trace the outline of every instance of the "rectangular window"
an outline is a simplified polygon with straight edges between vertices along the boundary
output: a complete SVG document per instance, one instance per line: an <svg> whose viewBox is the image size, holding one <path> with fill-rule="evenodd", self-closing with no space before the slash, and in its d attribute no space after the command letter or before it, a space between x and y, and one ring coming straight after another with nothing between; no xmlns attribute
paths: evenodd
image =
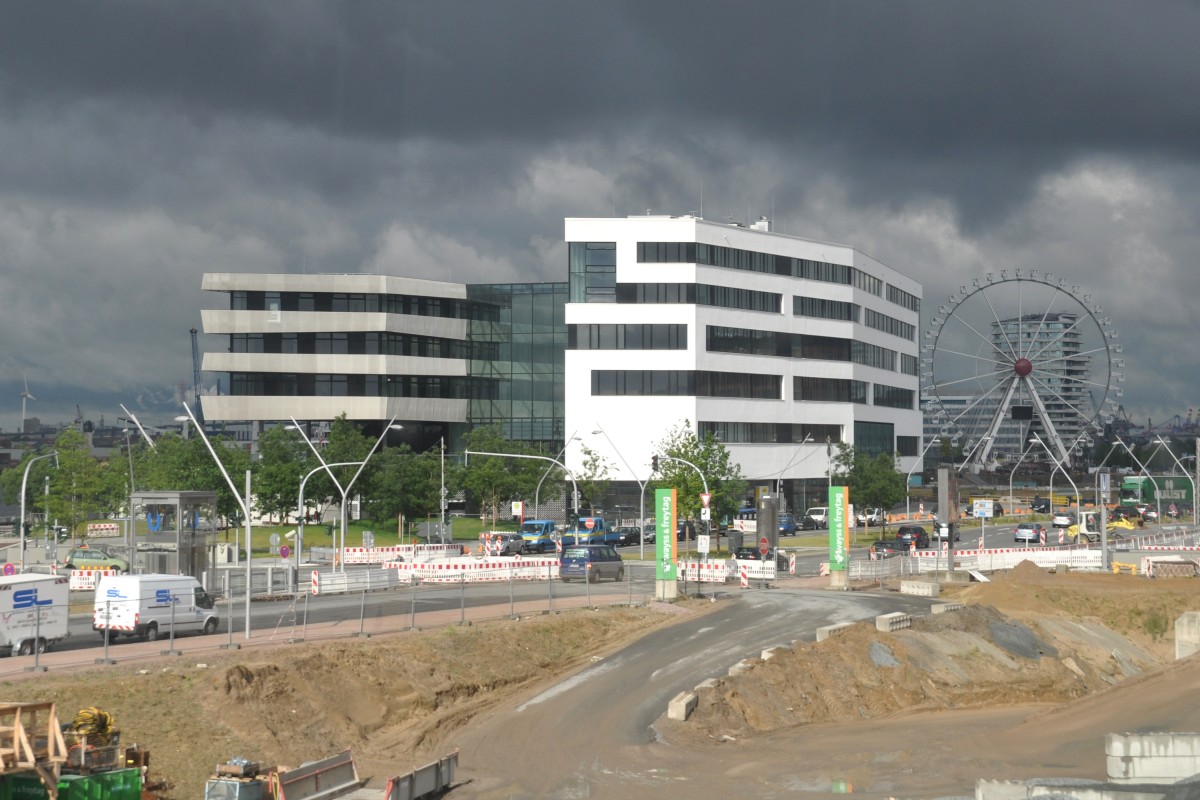
<svg viewBox="0 0 1200 800"><path fill-rule="evenodd" d="M876 383L873 388L873 405L912 410L914 407L915 391Z"/></svg>
<svg viewBox="0 0 1200 800"><path fill-rule="evenodd" d="M860 308L857 304L820 298L803 296L793 296L793 315L824 319L839 320L857 322Z"/></svg>
<svg viewBox="0 0 1200 800"><path fill-rule="evenodd" d="M868 404L868 383L861 381L846 379L835 379L798 376L793 378L793 397L797 401L834 402L844 402L862 404Z"/></svg>
<svg viewBox="0 0 1200 800"><path fill-rule="evenodd" d="M777 375L714 372L710 371L634 370L593 370L591 380L593 396L685 396L763 399L780 400L781 396L782 377Z"/></svg>
<svg viewBox="0 0 1200 800"><path fill-rule="evenodd" d="M854 423L854 450L868 456L874 456L885 453L894 455L894 426L889 423L884 423L858 421Z"/></svg>
<svg viewBox="0 0 1200 800"><path fill-rule="evenodd" d="M920 436L896 436L896 452L898 456L917 456L920 452Z"/></svg>

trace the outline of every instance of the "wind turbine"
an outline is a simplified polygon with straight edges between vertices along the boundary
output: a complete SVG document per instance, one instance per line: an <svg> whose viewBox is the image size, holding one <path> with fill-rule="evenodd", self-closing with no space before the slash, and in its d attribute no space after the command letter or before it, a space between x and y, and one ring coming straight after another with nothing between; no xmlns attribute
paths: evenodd
<svg viewBox="0 0 1200 800"><path fill-rule="evenodd" d="M29 391L28 387L27 376L23 373L24 390L21 395L22 402L21 423L21 433L25 433L26 407L26 401L30 399L35 400L37 399Z"/></svg>

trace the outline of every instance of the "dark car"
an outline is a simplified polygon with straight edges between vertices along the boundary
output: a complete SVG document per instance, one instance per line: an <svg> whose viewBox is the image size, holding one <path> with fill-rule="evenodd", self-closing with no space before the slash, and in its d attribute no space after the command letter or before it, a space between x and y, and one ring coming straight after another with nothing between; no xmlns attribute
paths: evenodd
<svg viewBox="0 0 1200 800"><path fill-rule="evenodd" d="M758 548L753 546L745 546L737 548L733 559L741 561L752 561L769 560L774 556L777 571L785 571L788 569L789 561L788 557L783 552L768 550L766 559L763 559L761 554Z"/></svg>
<svg viewBox="0 0 1200 800"><path fill-rule="evenodd" d="M1115 507L1108 512L1108 518L1113 520L1128 519L1133 519L1135 522L1141 519L1141 515L1135 507L1119 505Z"/></svg>
<svg viewBox="0 0 1200 800"><path fill-rule="evenodd" d="M824 527L819 521L808 515L803 515L797 523L798 530L806 531L823 529Z"/></svg>
<svg viewBox="0 0 1200 800"><path fill-rule="evenodd" d="M929 534L922 526L916 525L900 525L896 532L896 540L906 546L915 544L918 549L924 549L929 547Z"/></svg>
<svg viewBox="0 0 1200 800"><path fill-rule="evenodd" d="M1030 507L1033 512L1040 513L1050 513L1051 505L1049 498L1043 498L1039 496L1035 496L1030 503Z"/></svg>
<svg viewBox="0 0 1200 800"><path fill-rule="evenodd" d="M638 545L641 541L641 533L638 527L634 526L622 526L616 529L619 535L618 546L625 546Z"/></svg>
<svg viewBox="0 0 1200 800"><path fill-rule="evenodd" d="M902 555L908 549L906 545L894 540L878 540L871 545L869 549L870 557L873 561Z"/></svg>

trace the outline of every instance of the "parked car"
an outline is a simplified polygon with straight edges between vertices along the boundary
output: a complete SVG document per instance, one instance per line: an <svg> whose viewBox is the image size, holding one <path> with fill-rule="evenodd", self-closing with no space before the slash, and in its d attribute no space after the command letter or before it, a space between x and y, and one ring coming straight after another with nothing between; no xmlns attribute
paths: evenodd
<svg viewBox="0 0 1200 800"><path fill-rule="evenodd" d="M1134 507L1120 505L1115 507L1108 512L1108 518L1113 520L1128 519L1133 519L1135 522L1141 519L1141 515Z"/></svg>
<svg viewBox="0 0 1200 800"><path fill-rule="evenodd" d="M806 531L822 529L823 527L817 520L810 516L804 514L798 522L798 530Z"/></svg>
<svg viewBox="0 0 1200 800"><path fill-rule="evenodd" d="M1036 496L1031 500L1030 505L1031 511L1038 513L1049 513L1051 509L1051 501L1047 498L1043 498L1039 496Z"/></svg>
<svg viewBox="0 0 1200 800"><path fill-rule="evenodd" d="M823 529L828 527L828 507L812 507L806 510L805 515L813 519L819 527Z"/></svg>
<svg viewBox="0 0 1200 800"><path fill-rule="evenodd" d="M63 562L66 569L96 569L111 570L123 573L129 571L129 564L127 560L111 553L105 546L93 545L84 545L70 550Z"/></svg>
<svg viewBox="0 0 1200 800"><path fill-rule="evenodd" d="M618 541L618 546L625 546L636 545L641 542L642 536L640 529L635 526L622 526L617 528L617 532L620 537Z"/></svg>
<svg viewBox="0 0 1200 800"><path fill-rule="evenodd" d="M1022 522L1017 525L1013 532L1014 542L1035 543L1041 543L1042 539L1046 532L1044 526L1038 522Z"/></svg>
<svg viewBox="0 0 1200 800"><path fill-rule="evenodd" d="M526 541L521 533L505 532L488 532L480 535L480 539L490 554L507 555L520 555L526 546Z"/></svg>
<svg viewBox="0 0 1200 800"><path fill-rule="evenodd" d="M897 529L896 536L896 541L906 546L910 546L915 543L917 549L924 549L929 547L930 540L928 532L922 526L916 525L902 525Z"/></svg>
<svg viewBox="0 0 1200 800"><path fill-rule="evenodd" d="M734 560L754 561L767 560L774 558L777 571L787 571L789 564L789 560L787 555L777 549L769 549L765 560L763 558L758 548L754 546L744 546L739 548L735 551Z"/></svg>
<svg viewBox="0 0 1200 800"><path fill-rule="evenodd" d="M883 509L879 508L871 508L856 512L856 522L858 526L875 527L882 525L886 519L886 515Z"/></svg>
<svg viewBox="0 0 1200 800"><path fill-rule="evenodd" d="M780 513L778 519L778 526L780 535L791 535L795 533L797 529L797 523L793 515L789 513Z"/></svg>
<svg viewBox="0 0 1200 800"><path fill-rule="evenodd" d="M656 543L656 536L657 528L654 523L643 525L643 540L647 543Z"/></svg>
<svg viewBox="0 0 1200 800"><path fill-rule="evenodd" d="M1142 518L1147 522L1159 522L1159 515L1158 510L1154 507L1147 507L1142 513Z"/></svg>
<svg viewBox="0 0 1200 800"><path fill-rule="evenodd" d="M1052 517L1051 523L1054 528L1066 528L1077 523L1073 513L1061 511L1055 511Z"/></svg>
<svg viewBox="0 0 1200 800"><path fill-rule="evenodd" d="M869 549L870 559L877 560L901 555L908 550L907 546L895 540L878 540L871 545Z"/></svg>
<svg viewBox="0 0 1200 800"><path fill-rule="evenodd" d="M604 578L611 578L617 582L624 578L623 562L614 548L609 545L570 545L564 547L560 561L559 577L565 583L577 578L586 580L591 583L595 583Z"/></svg>
<svg viewBox="0 0 1200 800"><path fill-rule="evenodd" d="M945 532L946 528L953 530L953 541L957 542L961 539L959 528L955 523L944 527L941 523L935 523L933 537L939 541L944 541L948 538Z"/></svg>

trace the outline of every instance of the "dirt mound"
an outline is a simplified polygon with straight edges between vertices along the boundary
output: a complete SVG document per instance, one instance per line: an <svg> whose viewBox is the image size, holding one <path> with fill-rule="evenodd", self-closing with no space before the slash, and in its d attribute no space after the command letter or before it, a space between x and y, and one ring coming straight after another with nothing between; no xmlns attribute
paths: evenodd
<svg viewBox="0 0 1200 800"><path fill-rule="evenodd" d="M1200 580L1151 581L1141 576L1048 572L1027 561L990 581L952 589L946 599L967 604L959 611L914 618L911 628L889 633L877 632L872 622L859 623L818 644L798 645L699 691L697 710L685 725L660 720L660 733L676 742L742 738L816 723L877 718L918 711L990 708L1030 703L1060 704L1100 691L1125 678L1157 668L1173 658L1172 623L1182 612L1200 608Z"/></svg>

